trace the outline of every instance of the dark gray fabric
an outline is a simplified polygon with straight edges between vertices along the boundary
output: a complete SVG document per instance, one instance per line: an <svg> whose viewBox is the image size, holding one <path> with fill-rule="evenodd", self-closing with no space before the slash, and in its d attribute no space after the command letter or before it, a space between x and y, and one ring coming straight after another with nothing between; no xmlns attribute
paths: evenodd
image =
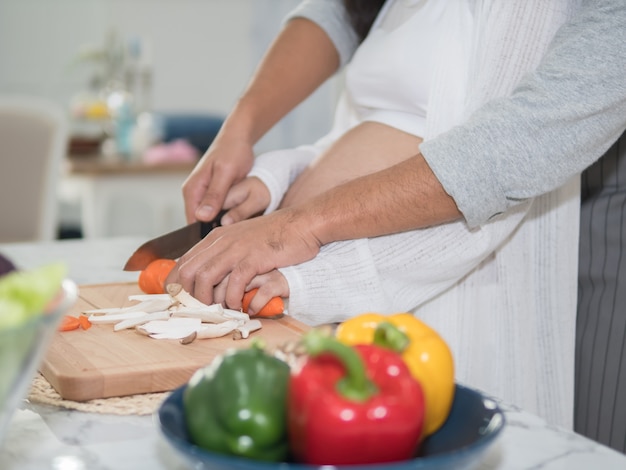
<svg viewBox="0 0 626 470"><path fill-rule="evenodd" d="M579 282L576 352L575 404L575 430L580 433L622 452L626 452L626 133L620 138L604 156L582 174L581 191Z"/></svg>

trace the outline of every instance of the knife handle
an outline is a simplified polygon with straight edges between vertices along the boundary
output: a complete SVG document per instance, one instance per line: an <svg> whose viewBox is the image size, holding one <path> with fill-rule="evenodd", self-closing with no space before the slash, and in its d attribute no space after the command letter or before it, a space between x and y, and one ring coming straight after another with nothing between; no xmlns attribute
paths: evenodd
<svg viewBox="0 0 626 470"><path fill-rule="evenodd" d="M227 211L228 210L222 209L215 218L210 221L206 222L200 222L201 239L205 238L207 234L215 228L221 226L221 220Z"/></svg>

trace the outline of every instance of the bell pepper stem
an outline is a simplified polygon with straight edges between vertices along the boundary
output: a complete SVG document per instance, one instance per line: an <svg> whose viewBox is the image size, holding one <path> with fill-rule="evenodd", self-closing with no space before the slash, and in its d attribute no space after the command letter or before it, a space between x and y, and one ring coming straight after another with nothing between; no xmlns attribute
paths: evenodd
<svg viewBox="0 0 626 470"><path fill-rule="evenodd" d="M367 377L365 366L361 357L354 348L344 344L322 331L315 329L308 332L304 335L302 340L307 352L310 356L315 357L325 353L333 355L343 365L345 372L345 376L337 382L336 387L339 394L345 398L353 401L362 402L366 401L371 397L378 393L378 389L374 383Z"/></svg>
<svg viewBox="0 0 626 470"><path fill-rule="evenodd" d="M395 325L386 321L378 324L374 333L373 344L390 349L398 353L401 353L409 346L410 342L408 335L403 332Z"/></svg>

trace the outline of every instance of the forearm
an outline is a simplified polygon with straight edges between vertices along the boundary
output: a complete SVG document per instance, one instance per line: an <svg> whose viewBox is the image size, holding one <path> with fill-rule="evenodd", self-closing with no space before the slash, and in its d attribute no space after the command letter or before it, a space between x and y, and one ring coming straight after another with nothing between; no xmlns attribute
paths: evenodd
<svg viewBox="0 0 626 470"><path fill-rule="evenodd" d="M413 310L447 289L477 266L503 242L515 229L526 214L529 205L525 204L479 229L471 230L461 221L441 225L424 230L415 230L378 237L357 239L332 243L323 247L315 258L304 263L279 269L289 284L289 314L308 324L339 322L361 312L370 310L385 313Z"/></svg>
<svg viewBox="0 0 626 470"><path fill-rule="evenodd" d="M283 117L306 98L325 81L337 71L339 64L338 52L327 34L315 23L303 18L294 18L286 23L260 63L246 88L222 126L220 134L241 139L253 145Z"/></svg>
<svg viewBox="0 0 626 470"><path fill-rule="evenodd" d="M459 219L461 215L453 200L445 191L421 155L417 155L388 169L353 180L330 190L304 204L291 208L291 219L314 236L321 246L335 241L378 236L431 226Z"/></svg>

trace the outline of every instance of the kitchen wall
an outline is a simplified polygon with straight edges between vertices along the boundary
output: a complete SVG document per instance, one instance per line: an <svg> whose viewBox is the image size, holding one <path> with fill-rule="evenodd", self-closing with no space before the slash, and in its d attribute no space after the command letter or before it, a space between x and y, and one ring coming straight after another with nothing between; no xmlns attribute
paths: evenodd
<svg viewBox="0 0 626 470"><path fill-rule="evenodd" d="M114 29L124 38L139 37L148 45L153 74L152 107L157 111L226 113L242 90L266 47L280 27L283 17L299 0L0 0L0 93L17 92L45 96L68 106L73 95L85 87L88 76L86 67L70 67L81 47L87 44L102 44L107 34ZM258 151L310 142L328 130L339 86L336 80L324 87L285 120L259 144Z"/></svg>

